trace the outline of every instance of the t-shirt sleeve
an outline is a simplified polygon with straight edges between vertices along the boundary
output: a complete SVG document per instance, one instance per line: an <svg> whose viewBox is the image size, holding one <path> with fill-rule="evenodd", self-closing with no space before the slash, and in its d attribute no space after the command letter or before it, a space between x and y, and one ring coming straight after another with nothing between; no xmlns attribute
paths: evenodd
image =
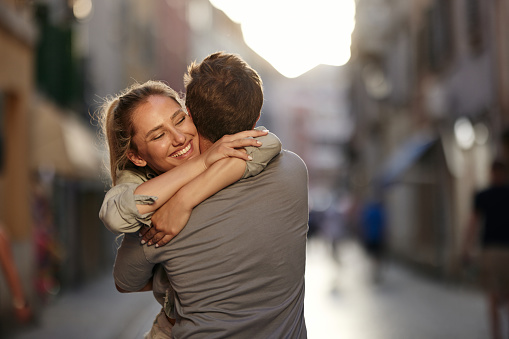
<svg viewBox="0 0 509 339"><path fill-rule="evenodd" d="M99 215L105 226L112 232L116 234L137 232L143 225L151 226L151 217L153 213L140 214L136 206L138 204L153 204L157 198L156 196L135 195L134 192L139 185L138 183L124 183L115 186L109 190L106 194L101 207Z"/></svg>
<svg viewBox="0 0 509 339"><path fill-rule="evenodd" d="M246 168L244 174L242 178L247 178L259 174L267 165L271 160L281 152L282 145L280 139L274 134L270 132L266 135L261 137L254 138L262 142L262 145L259 147L246 147L247 154L251 156L252 160L246 162Z"/></svg>
<svg viewBox="0 0 509 339"><path fill-rule="evenodd" d="M113 274L116 285L127 291L138 291L146 285L152 277L152 271L155 265L147 260L143 247L140 243L140 239L137 235L131 234L124 234L120 247L118 248L117 255L115 260Z"/></svg>

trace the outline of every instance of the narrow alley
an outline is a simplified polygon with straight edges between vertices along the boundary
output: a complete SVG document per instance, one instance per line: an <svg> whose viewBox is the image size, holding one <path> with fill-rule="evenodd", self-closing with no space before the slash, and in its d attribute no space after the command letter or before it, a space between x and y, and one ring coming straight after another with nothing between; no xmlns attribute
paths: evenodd
<svg viewBox="0 0 509 339"><path fill-rule="evenodd" d="M355 242L344 242L339 249L336 261L331 257L329 248L320 240L314 239L309 242L306 281L306 319L309 339L448 339L452 338L473 339L483 339L488 338L484 299L480 292L446 285L412 272L393 264L383 267L380 281L375 285L371 279L369 266L360 247ZM122 295L114 289L111 277L107 275L81 289L63 295L48 306L38 323L18 333L12 334L11 339L53 339L58 338L133 339L142 338L142 334L148 329L159 308L149 293Z"/></svg>

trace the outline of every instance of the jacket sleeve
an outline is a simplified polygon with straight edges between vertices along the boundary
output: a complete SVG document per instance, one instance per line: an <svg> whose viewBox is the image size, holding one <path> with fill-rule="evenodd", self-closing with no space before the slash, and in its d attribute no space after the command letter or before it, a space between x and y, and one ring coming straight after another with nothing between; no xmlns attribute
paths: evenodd
<svg viewBox="0 0 509 339"><path fill-rule="evenodd" d="M139 185L138 183L125 183L112 187L106 194L101 207L99 215L105 226L112 232L116 234L137 232L143 225L151 227L151 217L153 213L139 214L136 204L153 204L157 198L156 196L135 195L134 192Z"/></svg>
<svg viewBox="0 0 509 339"><path fill-rule="evenodd" d="M259 147L246 147L247 154L252 156L252 160L246 162L246 169L242 178L247 178L259 174L267 165L271 160L281 152L282 146L280 139L273 133L270 132L266 135L255 139L262 141L262 145Z"/></svg>
<svg viewBox="0 0 509 339"><path fill-rule="evenodd" d="M115 260L113 274L116 285L127 291L138 291L144 287L152 277L152 271L155 265L147 260L144 250L144 246L140 244L140 241L138 236L134 234L124 234L120 247L118 248L117 255Z"/></svg>

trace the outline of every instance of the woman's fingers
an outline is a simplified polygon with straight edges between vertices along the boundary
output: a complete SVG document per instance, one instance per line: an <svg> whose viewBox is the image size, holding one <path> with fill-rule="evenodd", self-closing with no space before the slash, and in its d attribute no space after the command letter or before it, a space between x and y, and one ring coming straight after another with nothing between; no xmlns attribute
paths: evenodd
<svg viewBox="0 0 509 339"><path fill-rule="evenodd" d="M160 247L166 245L173 237L169 235L166 235L162 237L161 240L160 240L156 243L156 247Z"/></svg>
<svg viewBox="0 0 509 339"><path fill-rule="evenodd" d="M226 135L221 139L225 139L225 141L230 141L238 139L243 139L251 137L257 137L267 135L269 131L267 130L246 130L248 131L244 131L230 135Z"/></svg>
<svg viewBox="0 0 509 339"><path fill-rule="evenodd" d="M139 233L140 237L142 237L149 231L150 227L145 225L144 225L140 228Z"/></svg>
<svg viewBox="0 0 509 339"><path fill-rule="evenodd" d="M149 246L156 245L156 247L164 246L166 244L174 237L173 235L169 235L162 231L157 231L155 227L152 227L145 232L141 241L142 244L146 244L145 243Z"/></svg>
<svg viewBox="0 0 509 339"><path fill-rule="evenodd" d="M155 243L155 242L153 239L154 235L158 232L155 227L152 227L147 229L143 235L142 233L142 238L141 243L143 244L147 243L149 246Z"/></svg>
<svg viewBox="0 0 509 339"><path fill-rule="evenodd" d="M227 157L236 157L247 161L252 159L245 153L244 147L250 146L259 147L263 143L253 137L267 136L268 130L247 130L249 131L244 131L231 135L224 136L219 140L208 150L203 155L205 168L207 168L217 161Z"/></svg>
<svg viewBox="0 0 509 339"><path fill-rule="evenodd" d="M237 139L224 144L223 146L225 147L234 149L235 148L239 148L251 146L258 147L262 145L262 142L256 139L249 138L247 139Z"/></svg>
<svg viewBox="0 0 509 339"><path fill-rule="evenodd" d="M162 232L158 232L154 234L154 235L151 239L147 244L149 246L154 245L155 243L155 247L159 247L163 246L169 242L174 236L166 234L167 233Z"/></svg>

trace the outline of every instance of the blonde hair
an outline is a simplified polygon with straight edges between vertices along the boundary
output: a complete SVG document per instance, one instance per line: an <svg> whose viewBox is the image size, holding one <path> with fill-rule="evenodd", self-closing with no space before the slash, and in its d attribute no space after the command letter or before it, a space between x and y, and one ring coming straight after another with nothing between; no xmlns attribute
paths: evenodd
<svg viewBox="0 0 509 339"><path fill-rule="evenodd" d="M185 105L182 99L176 91L163 82L150 80L142 84L136 83L126 89L116 96L106 98L99 111L99 120L102 132L104 143L109 154L109 173L114 187L116 184L117 171L125 169L129 165L128 152L132 150L137 151L137 147L132 141L135 131L135 127L133 121L133 115L139 106L147 101L150 96L164 96L174 99L185 110Z"/></svg>

